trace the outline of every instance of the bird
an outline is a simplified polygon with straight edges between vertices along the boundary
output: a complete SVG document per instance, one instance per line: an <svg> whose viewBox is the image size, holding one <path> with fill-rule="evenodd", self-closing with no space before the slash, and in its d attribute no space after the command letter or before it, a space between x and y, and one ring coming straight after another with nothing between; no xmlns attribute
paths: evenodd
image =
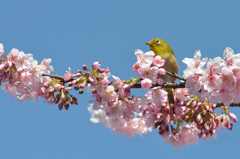
<svg viewBox="0 0 240 159"><path fill-rule="evenodd" d="M166 60L164 65L163 68L167 71L178 74L179 67L178 64L176 57L173 51L169 45L165 40L159 38L155 38L146 43L146 44L150 46L152 52L153 51L156 57L158 54L162 59ZM159 77L163 79L164 83L173 82L177 81L176 80L176 78L172 76L166 74L164 75L159 75ZM175 104L174 100L173 93L171 88L165 88L165 92L166 90L168 93L168 95L169 103Z"/></svg>

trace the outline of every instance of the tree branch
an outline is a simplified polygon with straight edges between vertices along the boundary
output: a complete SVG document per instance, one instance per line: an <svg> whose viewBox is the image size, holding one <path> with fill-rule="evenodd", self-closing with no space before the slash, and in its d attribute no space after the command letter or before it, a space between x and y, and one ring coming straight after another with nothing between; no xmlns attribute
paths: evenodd
<svg viewBox="0 0 240 159"><path fill-rule="evenodd" d="M156 84L151 87L154 88L152 87L157 87L159 86L163 88L171 88L175 89L176 88L185 88L185 82L181 82L179 83L173 82L175 83L165 83L162 85ZM42 74L42 76L46 76L57 79L65 83L74 80L73 78L67 81L64 81L64 77L62 76L50 74ZM170 75L184 81L185 81L187 80L182 77L176 74L166 71L166 74ZM228 106L233 107L240 107L240 103L232 103ZM132 88L141 88L141 84L135 84L130 87ZM224 106L223 102L219 102L218 104L217 102L216 108L219 107Z"/></svg>
<svg viewBox="0 0 240 159"><path fill-rule="evenodd" d="M177 78L183 81L185 81L187 80L177 74L173 72L174 73L168 72L170 71L165 71L167 75L169 75Z"/></svg>
<svg viewBox="0 0 240 159"><path fill-rule="evenodd" d="M233 103L233 102L228 106L231 107L240 107L240 103ZM217 102L216 109L218 107L225 106L223 102L219 102L218 104Z"/></svg>

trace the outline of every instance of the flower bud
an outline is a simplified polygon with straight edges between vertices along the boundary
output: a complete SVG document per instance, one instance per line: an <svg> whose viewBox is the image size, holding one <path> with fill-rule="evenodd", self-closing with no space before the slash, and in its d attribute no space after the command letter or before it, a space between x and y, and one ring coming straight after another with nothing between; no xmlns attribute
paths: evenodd
<svg viewBox="0 0 240 159"><path fill-rule="evenodd" d="M85 70L89 71L88 67L85 65L84 66L83 64L82 69Z"/></svg>
<svg viewBox="0 0 240 159"><path fill-rule="evenodd" d="M94 62L92 65L93 70L94 69L98 69L100 66L100 62Z"/></svg>
<svg viewBox="0 0 240 159"><path fill-rule="evenodd" d="M236 115L230 112L228 112L229 118L235 122L237 123L237 117L235 116Z"/></svg>

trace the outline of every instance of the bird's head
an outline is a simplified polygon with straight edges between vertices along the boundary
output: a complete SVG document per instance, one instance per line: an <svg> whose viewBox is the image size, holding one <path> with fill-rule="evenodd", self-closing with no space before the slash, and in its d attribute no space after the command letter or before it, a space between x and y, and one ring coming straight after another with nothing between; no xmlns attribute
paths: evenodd
<svg viewBox="0 0 240 159"><path fill-rule="evenodd" d="M171 48L168 44L167 42L162 39L159 38L155 38L153 39L146 43L146 44L150 46L151 49L155 54L160 55L160 54L168 52L173 53L172 49Z"/></svg>

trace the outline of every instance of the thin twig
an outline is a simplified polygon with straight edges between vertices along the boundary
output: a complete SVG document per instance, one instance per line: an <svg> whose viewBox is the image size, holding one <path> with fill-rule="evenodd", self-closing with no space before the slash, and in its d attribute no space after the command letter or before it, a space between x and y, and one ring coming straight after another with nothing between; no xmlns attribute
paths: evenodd
<svg viewBox="0 0 240 159"><path fill-rule="evenodd" d="M233 107L240 107L240 103L233 103L233 102L228 106ZM218 107L225 106L223 102L218 102L220 103L217 103L216 107Z"/></svg>
<svg viewBox="0 0 240 159"><path fill-rule="evenodd" d="M175 77L183 81L185 81L187 80L175 73L169 72L170 71L165 71L166 73L167 74L171 76Z"/></svg>

